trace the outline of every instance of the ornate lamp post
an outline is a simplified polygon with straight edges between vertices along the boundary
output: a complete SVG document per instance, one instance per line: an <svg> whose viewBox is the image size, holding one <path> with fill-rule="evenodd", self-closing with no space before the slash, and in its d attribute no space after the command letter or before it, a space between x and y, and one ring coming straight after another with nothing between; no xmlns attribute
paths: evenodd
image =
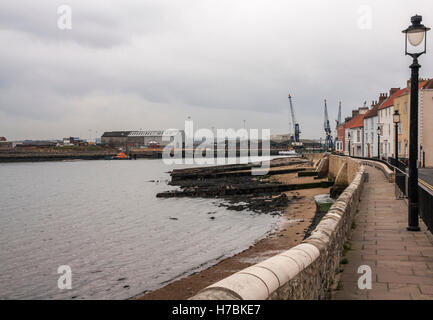
<svg viewBox="0 0 433 320"><path fill-rule="evenodd" d="M393 116L393 121L395 125L395 165L397 168L398 164L398 128L400 121L400 115L398 110L395 110Z"/></svg>
<svg viewBox="0 0 433 320"><path fill-rule="evenodd" d="M351 136L349 131L348 133L348 144L349 158L351 156L350 151L350 144Z"/></svg>
<svg viewBox="0 0 433 320"><path fill-rule="evenodd" d="M381 127L379 124L377 129L378 143L377 151L378 155L378 159L380 159L380 139L381 131Z"/></svg>
<svg viewBox="0 0 433 320"><path fill-rule="evenodd" d="M413 62L410 66L411 72L411 86L410 109L410 127L409 132L410 136L409 141L409 167L408 190L408 200L409 204L408 209L408 225L407 230L412 231L420 231L418 217L419 213L418 200L418 173L417 164L418 142L418 88L419 68L421 67L418 62L418 57L425 53L426 53L426 34L429 29L422 24L422 16L416 15L411 18L411 25L406 29L402 31L405 35L405 54L409 55L413 58ZM416 52L408 52L408 40L414 51ZM419 49L423 41L424 43L423 49Z"/></svg>

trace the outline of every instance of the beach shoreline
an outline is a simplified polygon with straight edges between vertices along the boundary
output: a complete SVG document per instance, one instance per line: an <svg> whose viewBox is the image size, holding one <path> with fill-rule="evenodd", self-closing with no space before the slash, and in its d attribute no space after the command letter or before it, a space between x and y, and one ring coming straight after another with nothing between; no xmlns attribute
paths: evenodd
<svg viewBox="0 0 433 320"><path fill-rule="evenodd" d="M265 237L257 241L247 249L223 260L205 270L199 271L176 280L160 288L153 291L144 293L131 298L141 300L185 300L193 296L206 287L243 269L260 262L289 249L301 243L304 238L307 231L313 222L316 214L316 206L313 198L315 195L329 193L329 188L315 188L284 192L291 200L285 209L277 226ZM298 179L296 174L284 174L277 175L273 178L283 182L288 180L293 181Z"/></svg>

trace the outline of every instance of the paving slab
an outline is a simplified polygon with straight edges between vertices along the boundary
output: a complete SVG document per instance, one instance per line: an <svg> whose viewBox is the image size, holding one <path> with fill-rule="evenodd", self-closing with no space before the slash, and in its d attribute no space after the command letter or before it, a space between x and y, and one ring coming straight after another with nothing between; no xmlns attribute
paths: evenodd
<svg viewBox="0 0 433 320"><path fill-rule="evenodd" d="M374 168L366 167L369 178L364 185L358 212L355 217L355 228L352 232L349 241L351 249L344 256L349 262L341 267L345 270L340 274L340 284L337 290L332 293L332 299L343 300L363 299L372 300L433 300L433 250L432 235L420 219L421 232L411 232L406 230L407 222L407 203L403 200L396 200L395 195L395 187L393 183L389 183L382 172ZM358 269L361 265L369 266L371 271L371 289L363 289L358 287L358 280L366 274L358 273Z"/></svg>

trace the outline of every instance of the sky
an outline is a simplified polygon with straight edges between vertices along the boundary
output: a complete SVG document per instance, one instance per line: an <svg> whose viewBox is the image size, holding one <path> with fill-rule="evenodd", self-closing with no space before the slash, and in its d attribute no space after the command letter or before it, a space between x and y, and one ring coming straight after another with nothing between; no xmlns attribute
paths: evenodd
<svg viewBox="0 0 433 320"><path fill-rule="evenodd" d="M289 110L288 93L292 95L296 117L301 129L301 138L324 138L324 98L327 98L329 116L333 128L341 99L343 117L350 115L352 110L377 99L381 92L389 92L390 87L403 87L410 76L410 58L404 55L404 35L400 32L408 26L412 15L420 13L426 26L433 26L433 2L429 0L400 1L396 0L365 1L347 0L324 1L252 0L125 0L121 1L41 0L1 0L0 8L0 134L9 140L30 139L53 139L72 136L95 138L105 131L124 130L184 128L184 120L191 116L195 128L242 128L245 120L246 128L271 129L272 134L289 132ZM433 42L429 38L426 55L420 57L421 77L433 77ZM67 4L70 9L70 16L58 7Z"/></svg>

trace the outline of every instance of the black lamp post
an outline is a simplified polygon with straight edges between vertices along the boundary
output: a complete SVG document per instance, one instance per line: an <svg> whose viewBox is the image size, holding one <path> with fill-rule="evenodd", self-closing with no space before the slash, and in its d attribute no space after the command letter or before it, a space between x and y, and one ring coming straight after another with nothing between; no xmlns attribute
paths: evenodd
<svg viewBox="0 0 433 320"><path fill-rule="evenodd" d="M398 110L395 110L393 116L393 121L395 125L395 165L397 168L398 164L398 126L400 122L400 115Z"/></svg>
<svg viewBox="0 0 433 320"><path fill-rule="evenodd" d="M407 230L412 231L420 231L418 217L419 213L418 198L418 173L417 164L418 142L418 88L419 68L421 67L418 62L418 57L425 53L426 53L426 34L429 29L422 24L422 16L416 15L411 18L411 25L406 29L402 31L405 35L405 54L409 55L413 58L413 62L410 66L411 70L411 91L410 104L409 155L409 167L408 190L408 225ZM414 50L424 42L424 48L415 52L408 52L408 41Z"/></svg>
<svg viewBox="0 0 433 320"><path fill-rule="evenodd" d="M378 155L378 159L380 159L380 142L381 128L379 124L377 129L378 143L377 151Z"/></svg>
<svg viewBox="0 0 433 320"><path fill-rule="evenodd" d="M350 144L351 136L349 131L348 134L348 144L349 158L351 154L350 153Z"/></svg>

